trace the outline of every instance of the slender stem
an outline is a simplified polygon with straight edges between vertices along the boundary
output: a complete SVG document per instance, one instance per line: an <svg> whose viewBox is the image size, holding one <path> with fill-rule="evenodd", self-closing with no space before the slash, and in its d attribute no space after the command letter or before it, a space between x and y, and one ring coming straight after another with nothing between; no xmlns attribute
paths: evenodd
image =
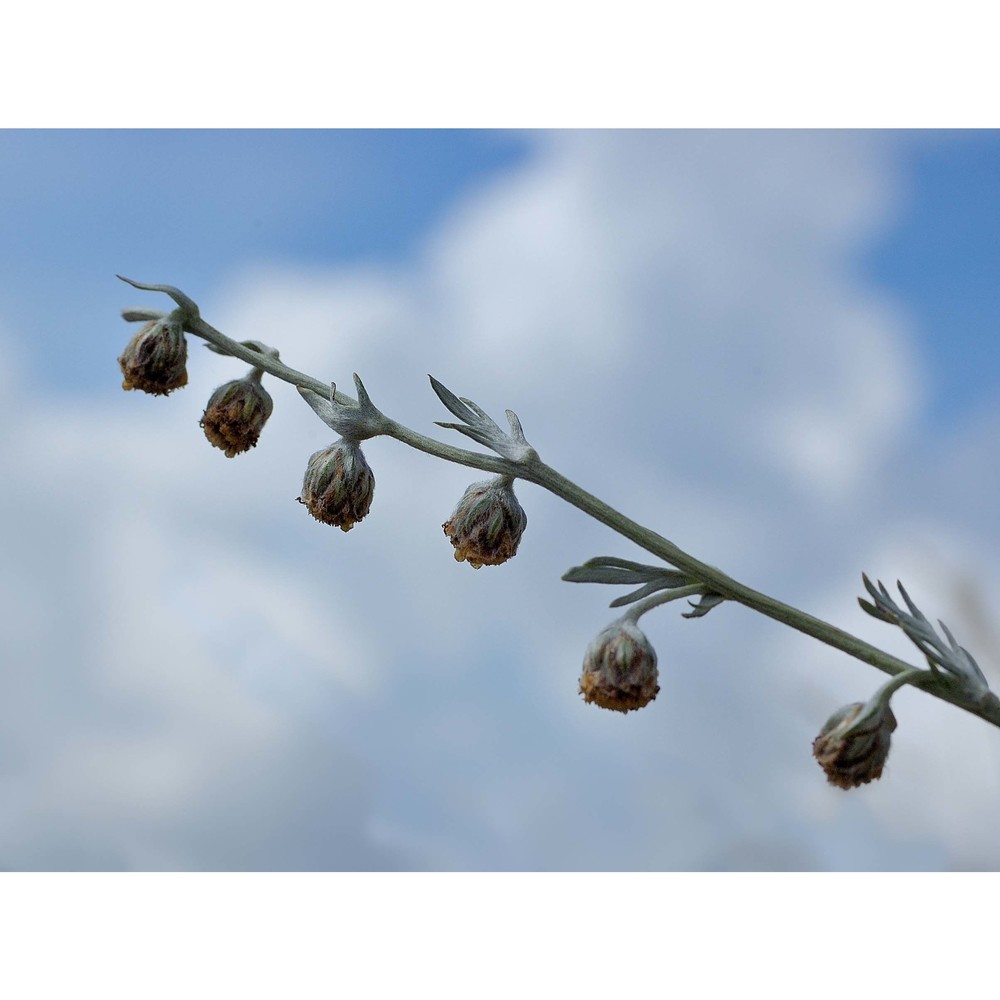
<svg viewBox="0 0 1000 1000"><path fill-rule="evenodd" d="M863 728L872 717L884 713L889 709L891 698L898 689L908 684L920 687L934 684L936 679L934 674L929 669L914 668L896 675L879 688L869 699L858 714L849 724L846 731L851 731Z"/></svg>
<svg viewBox="0 0 1000 1000"><path fill-rule="evenodd" d="M418 433L386 417L385 434L413 448L442 459L508 477L536 483L702 584L694 592L714 592L838 649L890 675L912 674L915 667L824 621L751 588L691 556L664 537L628 518L542 462L533 452L523 463L451 447ZM136 287L166 292L179 304L187 331L203 338L224 352L291 384L328 396L329 385L289 367L277 359L231 340L202 319L194 302L173 286L144 285L124 279ZM975 702L942 675L921 681L923 689L1000 727L1000 699ZM346 405L358 405L354 399L338 391L335 399Z"/></svg>
<svg viewBox="0 0 1000 1000"><path fill-rule="evenodd" d="M934 683L936 677L930 670L921 668L914 668L908 671L901 672L883 685L876 693L871 700L877 700L883 705L888 705L891 696L900 688L906 685L920 686Z"/></svg>
<svg viewBox="0 0 1000 1000"><path fill-rule="evenodd" d="M249 348L229 338L206 322L199 316L185 318L185 330L214 344L217 348L295 386L301 386L328 398L331 386L293 368L276 359ZM453 447L436 441L387 418L385 434L413 448L451 462L514 478L521 476L520 466L516 463L500 458ZM348 405L357 405L357 401L336 389L335 397L338 402Z"/></svg>
<svg viewBox="0 0 1000 1000"><path fill-rule="evenodd" d="M834 646L890 674L912 669L911 665L878 649L830 624L746 586L728 576L721 571L694 558L660 535L630 519L541 462L526 477L607 525L620 534L689 575L707 584L710 590Z"/></svg>
<svg viewBox="0 0 1000 1000"><path fill-rule="evenodd" d="M701 584L694 584L660 592L637 602L626 612L621 617L636 624L642 615L655 608L682 598L703 594L706 588Z"/></svg>
<svg viewBox="0 0 1000 1000"><path fill-rule="evenodd" d="M625 516L540 461L527 472L522 472L521 478L537 483L678 569L704 582L710 590L838 649L892 676L915 669L911 664L883 651L831 624L738 582L717 569L694 558L665 538ZM934 685L921 685L931 693L1000 727L1000 706L990 702L975 704L941 677Z"/></svg>

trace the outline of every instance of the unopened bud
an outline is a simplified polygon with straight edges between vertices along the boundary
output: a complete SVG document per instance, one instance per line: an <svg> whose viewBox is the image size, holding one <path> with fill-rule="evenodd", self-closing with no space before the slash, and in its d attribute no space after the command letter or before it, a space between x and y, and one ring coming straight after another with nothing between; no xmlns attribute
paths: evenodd
<svg viewBox="0 0 1000 1000"><path fill-rule="evenodd" d="M526 515L514 493L511 480L498 475L494 480L475 483L467 488L449 520L443 524L444 531L454 545L456 561L468 561L476 570L484 565L500 565L515 555L527 522Z"/></svg>
<svg viewBox="0 0 1000 1000"><path fill-rule="evenodd" d="M346 532L367 515L372 502L374 487L374 476L358 444L341 438L329 447L316 452L310 458L304 478L302 494L297 500L306 505L314 519L339 527Z"/></svg>
<svg viewBox="0 0 1000 1000"><path fill-rule="evenodd" d="M187 345L181 325L169 317L148 322L132 339L118 359L124 378L122 386L125 390L137 389L153 395L167 395L172 391L186 385L188 380L186 369Z"/></svg>
<svg viewBox="0 0 1000 1000"><path fill-rule="evenodd" d="M229 382L216 389L211 396L200 422L206 437L212 445L224 451L228 458L249 450L257 444L262 428L272 412L273 404L271 397L256 378L252 375L245 378Z"/></svg>
<svg viewBox="0 0 1000 1000"><path fill-rule="evenodd" d="M831 716L813 743L813 754L825 772L830 783L844 789L860 786L880 777L890 749L890 736L897 726L896 720L887 703L883 708L877 701L868 704L852 703L842 708Z"/></svg>
<svg viewBox="0 0 1000 1000"><path fill-rule="evenodd" d="M587 648L580 683L580 692L586 701L607 709L624 712L641 708L654 699L659 691L656 653L646 636L635 623L626 619L619 619L600 632Z"/></svg>

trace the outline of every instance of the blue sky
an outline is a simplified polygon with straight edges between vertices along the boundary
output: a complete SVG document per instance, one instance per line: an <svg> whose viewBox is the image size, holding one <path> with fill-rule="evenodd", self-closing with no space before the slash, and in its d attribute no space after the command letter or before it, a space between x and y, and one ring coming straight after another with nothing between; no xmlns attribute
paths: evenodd
<svg viewBox="0 0 1000 1000"><path fill-rule="evenodd" d="M243 370L191 344L190 386L164 400L121 392L116 359L130 334L119 309L166 302L122 285L113 274L181 286L223 332L273 343L292 366L343 385L358 370L379 407L426 434L445 416L424 381L429 371L497 416L510 406L547 462L702 559L907 657L907 644L856 611L861 571L905 582L931 618L943 617L995 679L1000 662L986 609L1000 601L993 508L1000 359L994 346L1000 149L997 133L767 132L0 132L0 325L7 489L0 745L8 762L0 824L0 868L337 869L997 868L995 787L1000 751L989 727L940 702L904 691L887 777L851 796L827 787L807 748L820 725L840 704L869 697L881 675L734 607L690 623L666 611L643 620L660 655L662 694L647 710L614 720L577 698L582 650L611 617L604 588L568 586L558 576L591 555L643 556L533 487L518 488L530 522L517 559L477 573L453 561L440 527L473 474L377 440L365 447L378 482L371 515L346 536L311 521L295 502L306 458L331 436L287 386L271 384L276 410L256 450L230 462L208 447L196 425L211 388Z"/></svg>
<svg viewBox="0 0 1000 1000"><path fill-rule="evenodd" d="M214 281L238 267L270 261L325 267L369 261L390 264L408 260L440 216L468 190L497 172L516 168L530 153L530 134L469 130L269 131L83 130L75 131L8 131L0 135L3 188L4 301L7 312L38 345L39 374L60 385L97 388L99 368L88 363L89 352L49 351L41 334L55 326L70 329L78 311L99 301L101 266L113 273L128 259L135 273L167 267L176 281ZM992 131L900 132L895 215L857 263L863 274L899 295L913 314L914 329L933 371L928 407L939 420L990 397L1000 365L992 331L1000 295L994 279L1000 254L990 221L1000 217L1000 137ZM45 296L55 275L63 294Z"/></svg>
<svg viewBox="0 0 1000 1000"><path fill-rule="evenodd" d="M988 405L999 389L1000 355L996 335L1000 298L996 277L1000 264L1000 244L995 237L995 223L1000 217L1000 135L996 131L913 134L900 169L901 205L895 224L880 238L863 264L874 279L899 295L913 313L915 333L933 371L929 404L931 419L950 420L973 406Z"/></svg>
<svg viewBox="0 0 1000 1000"><path fill-rule="evenodd" d="M69 350L54 354L43 346L44 373L54 384L98 387L100 367L89 364L90 352L72 350L74 318L104 302L125 262L137 273L170 270L176 283L217 280L237 267L270 262L330 266L368 260L391 263L407 259L439 214L479 180L517 163L525 154L525 144L512 134L470 131L128 131L84 130L76 131L10 131L0 134L4 209L2 217L5 275L3 294L8 314L38 339L53 327L66 328ZM48 274L39 273L37 261L47 261ZM60 295L45 294L58 281ZM38 308L40 296L47 304L43 315Z"/></svg>

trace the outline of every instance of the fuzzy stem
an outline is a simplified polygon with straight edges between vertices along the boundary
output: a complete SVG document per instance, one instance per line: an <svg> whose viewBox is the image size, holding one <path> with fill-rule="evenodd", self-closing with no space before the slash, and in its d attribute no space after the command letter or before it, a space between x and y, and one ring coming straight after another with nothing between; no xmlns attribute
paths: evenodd
<svg viewBox="0 0 1000 1000"><path fill-rule="evenodd" d="M537 484L704 585L701 590L716 593L842 651L893 676L916 669L912 665L831 624L751 588L691 556L664 537L628 518L542 462L533 452L521 463L448 446L387 418L384 433L406 445L446 461ZM293 385L304 387L328 398L330 385L293 369L276 359L232 340L203 320L194 302L173 286L143 284L122 278L137 288L166 292L177 302L184 315L184 330L207 340L220 350ZM974 701L944 675L920 684L923 689L1000 728L1000 699ZM336 400L348 405L357 405L353 398L337 391Z"/></svg>
<svg viewBox="0 0 1000 1000"><path fill-rule="evenodd" d="M913 669L899 673L881 687L870 700L878 702L881 707L887 707L891 698L897 690L906 685L920 686L934 683L935 675L929 670L921 668L913 668Z"/></svg>
<svg viewBox="0 0 1000 1000"><path fill-rule="evenodd" d="M542 486L679 570L705 583L707 589L836 648L892 676L915 669L912 665L822 620L736 581L719 570L692 557L665 538L625 516L538 460L522 477ZM921 685L925 690L1000 727L1000 705L989 702L983 704L975 703L940 676L935 684Z"/></svg>
<svg viewBox="0 0 1000 1000"><path fill-rule="evenodd" d="M186 317L185 330L204 339L219 348L222 353L234 356L290 384L308 389L326 398L330 396L330 385L294 369L276 359L249 348L229 338L199 317ZM513 478L520 476L520 468L516 463L500 458L452 447L415 432L391 419L387 419L385 434L409 446L445 460ZM335 397L338 402L348 405L356 405L356 400L336 389Z"/></svg>
<svg viewBox="0 0 1000 1000"><path fill-rule="evenodd" d="M701 584L694 584L660 592L635 603L621 618L636 624L642 615L655 608L682 598L703 594L706 588Z"/></svg>

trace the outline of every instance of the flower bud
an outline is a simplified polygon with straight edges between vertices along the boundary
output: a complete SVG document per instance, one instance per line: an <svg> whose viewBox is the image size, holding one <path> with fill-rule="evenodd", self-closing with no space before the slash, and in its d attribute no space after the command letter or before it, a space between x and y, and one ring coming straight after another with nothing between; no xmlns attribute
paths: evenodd
<svg viewBox="0 0 1000 1000"><path fill-rule="evenodd" d="M368 514L372 501L374 488L374 476L358 444L341 438L329 447L316 452L310 458L304 478L302 494L297 500L306 505L314 519L340 527L345 533Z"/></svg>
<svg viewBox="0 0 1000 1000"><path fill-rule="evenodd" d="M229 382L217 388L211 396L200 422L206 437L212 445L224 451L228 458L249 450L256 445L263 427L272 412L273 404L271 397L256 378L252 375L245 378Z"/></svg>
<svg viewBox="0 0 1000 1000"><path fill-rule="evenodd" d="M896 728L896 720L887 703L884 707L874 701L867 706L860 703L849 704L832 715L813 742L813 754L825 772L830 783L844 789L860 786L880 777L890 749L890 735Z"/></svg>
<svg viewBox="0 0 1000 1000"><path fill-rule="evenodd" d="M580 692L587 703L594 703L603 708L624 712L641 708L654 699L659 691L656 653L646 636L633 621L620 619L600 632L587 648L580 683Z"/></svg>
<svg viewBox="0 0 1000 1000"><path fill-rule="evenodd" d="M514 556L527 523L526 515L514 493L511 480L498 475L494 480L475 483L467 488L449 520L442 525L455 550L456 561L467 561L476 570L484 565L500 565Z"/></svg>
<svg viewBox="0 0 1000 1000"><path fill-rule="evenodd" d="M148 323L132 338L118 360L124 377L122 387L126 390L138 389L153 395L165 395L187 384L188 378L186 368L187 347L182 325L166 317Z"/></svg>

